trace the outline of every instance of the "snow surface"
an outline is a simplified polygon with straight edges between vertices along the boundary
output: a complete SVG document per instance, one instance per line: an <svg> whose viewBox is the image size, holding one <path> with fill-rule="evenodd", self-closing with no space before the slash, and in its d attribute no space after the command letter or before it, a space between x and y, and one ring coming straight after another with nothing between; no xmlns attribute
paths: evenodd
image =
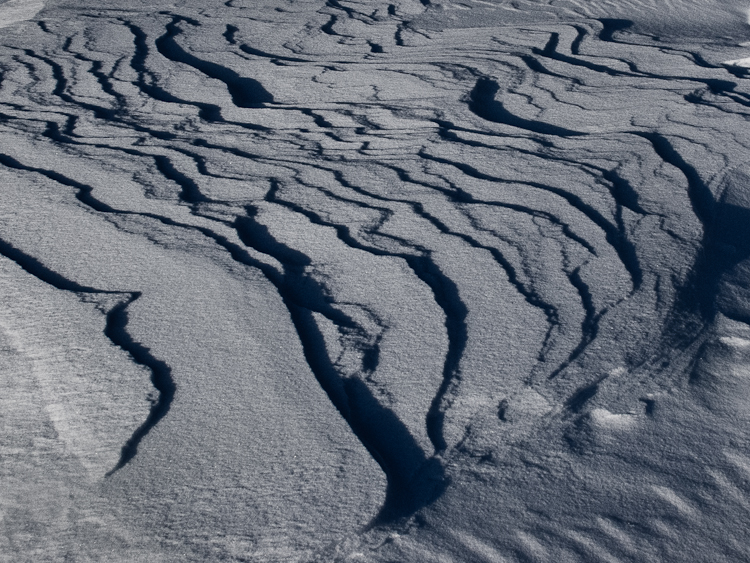
<svg viewBox="0 0 750 563"><path fill-rule="evenodd" d="M0 561L503 562L750 561L750 90L748 5L732 0L456 0L289 0L167 1L9 0L0 8Z"/></svg>
<svg viewBox="0 0 750 563"><path fill-rule="evenodd" d="M42 0L8 0L0 3L0 28L6 27L16 23L31 19L44 7L45 2Z"/></svg>

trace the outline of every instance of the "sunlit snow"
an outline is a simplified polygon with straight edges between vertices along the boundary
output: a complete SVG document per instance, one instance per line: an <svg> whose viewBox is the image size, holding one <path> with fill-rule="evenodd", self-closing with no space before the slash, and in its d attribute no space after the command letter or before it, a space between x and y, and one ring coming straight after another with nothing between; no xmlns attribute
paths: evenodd
<svg viewBox="0 0 750 563"><path fill-rule="evenodd" d="M171 1L8 0L0 9L0 561L441 562L750 561L750 126L750 28L745 0L454 0L281 0Z"/></svg>

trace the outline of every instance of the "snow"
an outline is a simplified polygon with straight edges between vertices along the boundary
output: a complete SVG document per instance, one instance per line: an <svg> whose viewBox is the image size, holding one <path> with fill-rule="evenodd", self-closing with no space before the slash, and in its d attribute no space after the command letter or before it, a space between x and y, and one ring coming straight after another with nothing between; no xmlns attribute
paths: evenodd
<svg viewBox="0 0 750 563"><path fill-rule="evenodd" d="M750 558L745 532L750 526L750 148L747 5L731 0L530 1L326 0L133 1L10 1L0 4L0 484L0 559L11 561L493 562L572 561L741 561Z"/></svg>
<svg viewBox="0 0 750 563"><path fill-rule="evenodd" d="M38 14L44 7L45 3L43 0L7 0L0 4L0 28L7 27L32 18Z"/></svg>
<svg viewBox="0 0 750 563"><path fill-rule="evenodd" d="M744 67L745 68L750 68L750 57L746 58L727 61L724 62L724 64L732 66Z"/></svg>

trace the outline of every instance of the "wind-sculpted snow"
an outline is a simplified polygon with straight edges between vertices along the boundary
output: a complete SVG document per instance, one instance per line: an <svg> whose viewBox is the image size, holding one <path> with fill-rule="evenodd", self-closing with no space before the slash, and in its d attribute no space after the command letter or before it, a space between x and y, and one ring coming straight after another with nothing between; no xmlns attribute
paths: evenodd
<svg viewBox="0 0 750 563"><path fill-rule="evenodd" d="M684 561L741 561L750 558L744 531L750 527L750 146L747 6L731 3L659 2L346 1L108 2L102 5L76 0L19 3L0 3L0 173L3 206L0 222L2 405L0 554L12 561Z"/></svg>

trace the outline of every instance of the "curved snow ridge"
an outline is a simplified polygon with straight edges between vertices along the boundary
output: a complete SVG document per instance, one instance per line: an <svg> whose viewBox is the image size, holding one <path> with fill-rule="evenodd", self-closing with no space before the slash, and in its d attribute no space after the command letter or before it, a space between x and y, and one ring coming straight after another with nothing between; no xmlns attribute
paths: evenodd
<svg viewBox="0 0 750 563"><path fill-rule="evenodd" d="M0 28L7 27L17 23L31 19L39 13L44 7L46 3L42 0L10 0L0 5Z"/></svg>
<svg viewBox="0 0 750 563"><path fill-rule="evenodd" d="M136 528L212 559L300 560L347 535L374 536L378 560L437 560L416 555L425 537L456 561L467 548L478 559L630 559L627 545L643 543L650 556L671 547L670 515L692 516L679 506L699 506L686 488L706 466L732 487L737 477L711 462L716 445L700 429L719 430L748 401L745 332L710 332L717 313L747 321L748 230L747 171L736 166L750 144L743 128L750 100L739 70L708 64L692 41L658 41L615 10L587 18L538 2L516 2L514 20L492 2L465 2L445 10L425 0L302 2L232 0L209 10L189 1L138 12L125 0L95 10L79 0L85 18L55 18L55 25L28 26L28 37L8 36L0 92L0 173L6 178L0 235L49 267L42 277L57 289L140 288L109 307L104 335L161 380L170 411L155 410L143 429L124 437L121 463L104 485ZM662 476L664 443L674 444L679 462ZM722 534L688 523L688 533L712 543ZM631 0L634 21L659 5ZM727 165L735 171L712 185ZM633 492L633 474L646 485Z"/></svg>
<svg viewBox="0 0 750 563"><path fill-rule="evenodd" d="M0 255L14 262L21 268L39 280L60 291L79 295L84 302L90 301L97 304L97 309L106 315L106 325L103 332L112 344L120 348L138 367L151 371L151 381L156 392L149 394L150 409L143 422L132 430L132 434L122 445L119 457L116 463L112 463L105 475L109 476L122 467L136 455L138 444L148 432L168 413L175 389L169 366L151 355L148 348L133 339L126 329L128 322L128 313L127 308L141 296L140 292L127 292L103 291L81 285L51 270L34 258L15 248L5 241L0 239ZM43 350L39 350L28 354L41 360L41 372L53 371L56 367L53 354ZM89 449L103 449L99 445L90 445ZM24 343L20 342L18 348L23 349Z"/></svg>
<svg viewBox="0 0 750 563"><path fill-rule="evenodd" d="M730 60L726 61L725 60L722 64L730 66L733 66L745 68L750 68L750 57L747 58Z"/></svg>

